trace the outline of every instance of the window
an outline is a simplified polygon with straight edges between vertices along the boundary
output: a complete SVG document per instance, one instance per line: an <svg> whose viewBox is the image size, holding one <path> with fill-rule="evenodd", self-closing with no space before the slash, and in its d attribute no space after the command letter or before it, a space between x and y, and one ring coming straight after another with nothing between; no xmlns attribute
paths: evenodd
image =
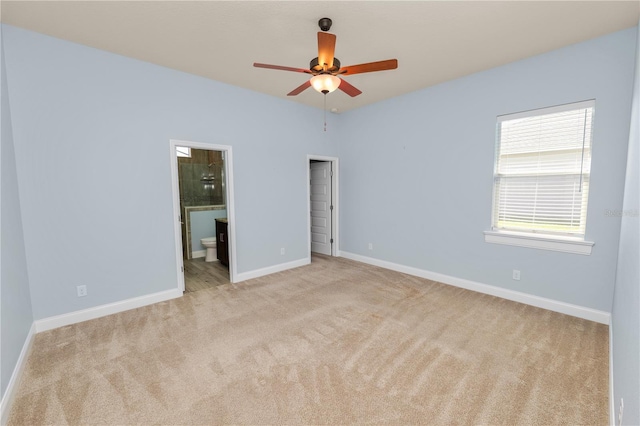
<svg viewBox="0 0 640 426"><path fill-rule="evenodd" d="M176 146L176 151L177 157L185 157L190 158L191 156L191 149L190 147L186 147Z"/></svg>
<svg viewBox="0 0 640 426"><path fill-rule="evenodd" d="M546 240L583 241L585 236L591 157L592 128L594 112L594 101L582 102L503 116L497 118L497 141L494 174L494 192L492 222L493 236L500 233L529 237L529 243L516 245L530 245L531 237Z"/></svg>

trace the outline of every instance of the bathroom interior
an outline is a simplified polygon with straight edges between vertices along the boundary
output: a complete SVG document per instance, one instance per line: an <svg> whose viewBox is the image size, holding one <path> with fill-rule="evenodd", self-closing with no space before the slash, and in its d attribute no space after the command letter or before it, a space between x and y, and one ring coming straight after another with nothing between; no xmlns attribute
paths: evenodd
<svg viewBox="0 0 640 426"><path fill-rule="evenodd" d="M182 240L184 266L185 292L191 292L229 283L227 232L227 218L224 161L224 152L183 147L177 147L178 177L179 184Z"/></svg>

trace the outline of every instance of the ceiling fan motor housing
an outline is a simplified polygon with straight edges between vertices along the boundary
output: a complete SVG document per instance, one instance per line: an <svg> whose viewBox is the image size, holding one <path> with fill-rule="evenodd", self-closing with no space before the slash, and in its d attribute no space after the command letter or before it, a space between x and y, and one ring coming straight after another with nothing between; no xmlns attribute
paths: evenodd
<svg viewBox="0 0 640 426"><path fill-rule="evenodd" d="M340 61L334 57L333 62L333 66L326 69L326 72L323 64L319 64L319 59L316 57L310 61L310 70L315 74L328 73L332 74L336 74L340 69Z"/></svg>

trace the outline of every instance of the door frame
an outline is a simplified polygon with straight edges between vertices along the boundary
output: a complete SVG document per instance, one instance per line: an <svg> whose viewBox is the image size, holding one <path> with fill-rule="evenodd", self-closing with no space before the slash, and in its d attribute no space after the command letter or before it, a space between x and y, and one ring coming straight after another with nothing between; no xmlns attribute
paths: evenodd
<svg viewBox="0 0 640 426"><path fill-rule="evenodd" d="M309 259L311 261L311 218L310 181L311 177L310 170L310 165L312 160L328 162L332 164L331 169L333 173L331 181L331 202L334 208L331 212L332 228L332 233L331 237L335 241L331 246L331 256L337 257L340 256L339 239L339 163L339 158L335 157L316 155L307 155L307 219L308 223L307 228Z"/></svg>
<svg viewBox="0 0 640 426"><path fill-rule="evenodd" d="M181 215L180 206L178 163L178 159L175 148L179 146L212 151L222 151L224 155L225 187L227 217L228 221L228 243L230 260L229 267L229 278L231 283L234 283L237 273L237 254L235 240L235 213L233 167L233 162L232 147L228 145L223 145L205 142L200 142L171 139L169 144L170 148L173 211L175 247L177 270L177 286L180 291L184 292L185 288L182 243Z"/></svg>

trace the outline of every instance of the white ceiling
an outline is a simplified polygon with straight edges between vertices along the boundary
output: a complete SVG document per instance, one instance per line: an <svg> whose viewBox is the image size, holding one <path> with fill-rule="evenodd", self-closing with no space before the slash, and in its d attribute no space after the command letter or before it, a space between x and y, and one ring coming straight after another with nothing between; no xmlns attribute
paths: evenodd
<svg viewBox="0 0 640 426"><path fill-rule="evenodd" d="M326 16L334 21L330 32L337 35L336 56L343 66L395 58L400 62L397 70L355 75L344 78L364 92L354 99L339 91L327 95L327 109L335 108L342 112L561 47L636 25L640 16L640 4L637 0L623 1L254 1L4 1L0 4L2 22L97 48L316 107L323 108L323 96L310 88L297 97L286 97L287 93L304 82L305 74L254 68L252 62L258 62L303 68L317 55L317 20Z"/></svg>

